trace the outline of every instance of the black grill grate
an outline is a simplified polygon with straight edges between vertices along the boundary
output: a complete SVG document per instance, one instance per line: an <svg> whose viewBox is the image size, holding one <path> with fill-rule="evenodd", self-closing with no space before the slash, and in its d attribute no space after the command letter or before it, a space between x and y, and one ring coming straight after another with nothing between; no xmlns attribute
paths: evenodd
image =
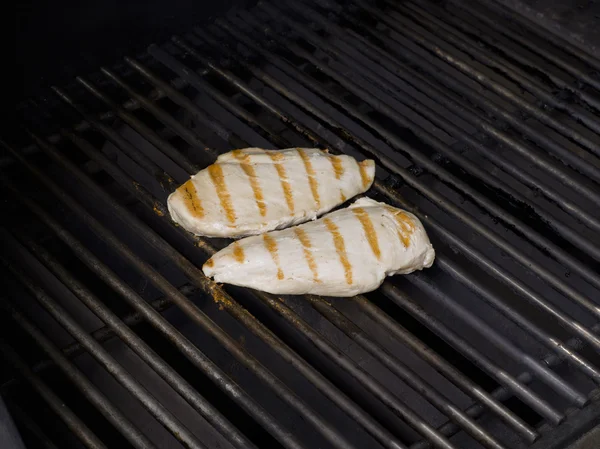
<svg viewBox="0 0 600 449"><path fill-rule="evenodd" d="M563 43L554 42L537 27L495 6L356 0L350 4L306 1L264 2L159 46L151 46L147 53L60 89L41 104L31 102L21 108L26 130L12 132L3 143L6 155L2 178L6 198L2 238L8 249L2 256L6 281L0 302L5 310L0 350L11 369L2 390L27 437L41 447L185 447L488 448L563 447L600 417L597 385L600 381L600 186L600 63ZM275 296L211 283L197 269L224 241L195 238L171 223L164 202L169 192L220 153L245 146L277 147L315 146L377 160L379 168L372 195L418 214L428 230L438 253L435 267L424 272L390 279L375 293L342 300ZM40 396L30 395L22 379ZM65 425L77 438L60 431Z"/></svg>

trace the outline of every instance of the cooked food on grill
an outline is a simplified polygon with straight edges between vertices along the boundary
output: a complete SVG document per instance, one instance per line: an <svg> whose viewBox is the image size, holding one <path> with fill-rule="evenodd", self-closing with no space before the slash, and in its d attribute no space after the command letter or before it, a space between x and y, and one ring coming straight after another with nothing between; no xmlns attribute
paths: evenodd
<svg viewBox="0 0 600 449"><path fill-rule="evenodd" d="M368 190L374 180L375 166L372 160L358 162L353 157L345 155L333 155L319 149L297 148L278 150L266 150L258 148L247 148L220 155L214 164L196 174L168 197L168 208L173 220L187 230L197 235L216 237L235 237L258 234L311 220L353 197Z"/></svg>
<svg viewBox="0 0 600 449"><path fill-rule="evenodd" d="M333 212L318 220L283 230L245 238L237 241L212 256L203 267L204 273L218 282L243 286L278 294L310 294L345 297L371 291L379 287L387 275L406 274L432 266L435 256L435 252L420 221L412 214L366 197L358 200L347 208Z"/></svg>

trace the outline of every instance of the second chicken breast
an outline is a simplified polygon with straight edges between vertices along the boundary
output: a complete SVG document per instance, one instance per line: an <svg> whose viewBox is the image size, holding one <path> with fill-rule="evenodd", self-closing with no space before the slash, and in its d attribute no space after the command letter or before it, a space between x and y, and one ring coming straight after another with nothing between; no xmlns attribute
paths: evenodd
<svg viewBox="0 0 600 449"><path fill-rule="evenodd" d="M380 286L387 275L405 274L431 266L435 257L435 253L424 228L417 217L407 212L367 198L361 198L347 208L332 213L316 221L284 230L246 238L238 241L215 254L203 267L204 273L218 282L233 284L277 294L312 294L330 296L351 296L373 290Z"/></svg>

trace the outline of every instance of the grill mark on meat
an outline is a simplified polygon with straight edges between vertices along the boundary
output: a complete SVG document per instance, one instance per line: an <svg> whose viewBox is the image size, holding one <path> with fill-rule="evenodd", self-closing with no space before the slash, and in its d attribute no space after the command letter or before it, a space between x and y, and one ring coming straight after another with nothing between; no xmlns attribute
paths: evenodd
<svg viewBox="0 0 600 449"><path fill-rule="evenodd" d="M284 277L284 275L280 265L278 250L277 241L271 237L267 234L263 234L263 239L265 246L269 252L277 268L277 278L281 281Z"/></svg>
<svg viewBox="0 0 600 449"><path fill-rule="evenodd" d="M344 239L339 230L338 226L332 221L328 218L324 218L324 222L327 228L332 235L337 254L344 269L345 277L347 284L351 285L353 282L352 266L348 258L346 251Z"/></svg>
<svg viewBox="0 0 600 449"><path fill-rule="evenodd" d="M415 226L410 217L404 212L388 206L386 208L394 217L400 229L398 233L399 238L403 244L407 248L410 244L410 238L415 228Z"/></svg>
<svg viewBox="0 0 600 449"><path fill-rule="evenodd" d="M329 156L329 160L330 160L333 168L334 174L336 179L339 180L344 173L343 161L341 157L335 156ZM340 184L340 198L342 203L346 201L346 197L342 191L342 187Z"/></svg>
<svg viewBox="0 0 600 449"><path fill-rule="evenodd" d="M241 167L247 176L249 180L254 196L258 208L261 216L266 216L266 205L261 187L255 170L250 161L250 156L241 150L234 150L232 153L240 162Z"/></svg>
<svg viewBox="0 0 600 449"><path fill-rule="evenodd" d="M284 158L283 154L276 152L268 151L267 153L274 163L276 169L278 174L288 208L291 213L295 213L295 208L294 203L292 189L290 184L287 178L286 170L282 162Z"/></svg>
<svg viewBox="0 0 600 449"><path fill-rule="evenodd" d="M344 173L344 171L343 162L341 158L337 156L329 156L329 160L331 161L335 176L335 178L339 180Z"/></svg>
<svg viewBox="0 0 600 449"><path fill-rule="evenodd" d="M354 213L360 222L362 226L372 251L379 261L381 257L381 253L378 242L378 237L374 225L365 209L361 207L352 209Z"/></svg>
<svg viewBox="0 0 600 449"><path fill-rule="evenodd" d="M367 188L371 182L372 181L368 174L367 169L370 164L369 165L370 160L365 160L359 163L358 163L361 179L362 180L363 188Z"/></svg>
<svg viewBox="0 0 600 449"><path fill-rule="evenodd" d="M178 189L181 194L186 207L192 216L196 218L204 218L204 210L202 206L201 202L198 196L196 188L191 178Z"/></svg>
<svg viewBox="0 0 600 449"><path fill-rule="evenodd" d="M304 230L299 228L294 229L295 234L302 245L303 249L304 257L313 276L313 281L317 283L321 282L318 276L318 271L316 263L312 254L312 245L310 239L308 235Z"/></svg>
<svg viewBox="0 0 600 449"><path fill-rule="evenodd" d="M222 168L220 164L216 163L207 168L211 179L216 189L217 194L220 201L221 205L225 212L227 218L230 223L234 224L236 220L236 215L233 207L231 198L226 185Z"/></svg>
<svg viewBox="0 0 600 449"><path fill-rule="evenodd" d="M316 178L316 173L313 166L309 156L305 153L302 149L298 148L297 151L303 161L308 178L312 194L317 208L320 208L321 204L318 189L318 182Z"/></svg>
<svg viewBox="0 0 600 449"><path fill-rule="evenodd" d="M243 247L237 242L234 242L233 247L233 255L235 260L239 263L243 263L245 259L245 255Z"/></svg>

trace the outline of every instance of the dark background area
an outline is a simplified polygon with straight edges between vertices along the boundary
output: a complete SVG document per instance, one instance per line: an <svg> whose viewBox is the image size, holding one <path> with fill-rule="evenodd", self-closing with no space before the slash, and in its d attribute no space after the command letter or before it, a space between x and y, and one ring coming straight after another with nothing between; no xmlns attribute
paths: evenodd
<svg viewBox="0 0 600 449"><path fill-rule="evenodd" d="M55 1L41 0L24 0L16 5L16 58L17 74L20 74L21 88L17 93L19 98L29 98L45 94L47 88L54 84L60 85L70 82L75 76L95 71L103 64L112 64L125 55L134 55L143 50L151 43L165 41L173 34L185 31L195 24L200 24L215 15L226 11L235 4L247 4L251 2L236 0L152 0L148 1L134 0L119 1L115 0L90 1L72 0Z"/></svg>

